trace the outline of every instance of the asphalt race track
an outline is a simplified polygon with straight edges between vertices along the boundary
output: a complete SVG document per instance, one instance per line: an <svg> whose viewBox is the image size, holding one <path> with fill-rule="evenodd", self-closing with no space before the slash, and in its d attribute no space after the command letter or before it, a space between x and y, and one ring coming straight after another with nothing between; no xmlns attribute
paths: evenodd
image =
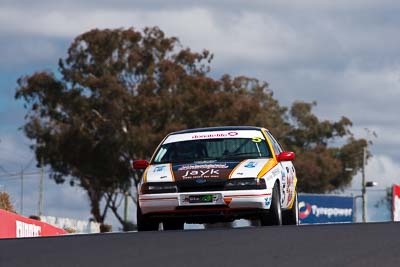
<svg viewBox="0 0 400 267"><path fill-rule="evenodd" d="M211 266L324 266L400 266L400 223L371 223L369 224L351 224L333 225L266 227L229 229L158 232L123 233L88 235L75 235L58 237L15 239L6 239L0 240L0 267L17 266L53 266L57 267L66 266L198 266L206 267Z"/></svg>

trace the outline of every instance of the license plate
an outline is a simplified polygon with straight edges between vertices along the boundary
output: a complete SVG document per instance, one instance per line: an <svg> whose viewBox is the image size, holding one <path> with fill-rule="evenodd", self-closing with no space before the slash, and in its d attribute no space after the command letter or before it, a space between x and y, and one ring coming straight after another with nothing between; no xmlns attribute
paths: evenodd
<svg viewBox="0 0 400 267"><path fill-rule="evenodd" d="M223 200L222 196L219 192L215 194L203 194L189 195L191 194L185 195L181 195L180 198L180 206L188 206L207 205L222 205L226 203Z"/></svg>
<svg viewBox="0 0 400 267"><path fill-rule="evenodd" d="M193 195L189 196L189 203L212 203L214 198L213 195Z"/></svg>

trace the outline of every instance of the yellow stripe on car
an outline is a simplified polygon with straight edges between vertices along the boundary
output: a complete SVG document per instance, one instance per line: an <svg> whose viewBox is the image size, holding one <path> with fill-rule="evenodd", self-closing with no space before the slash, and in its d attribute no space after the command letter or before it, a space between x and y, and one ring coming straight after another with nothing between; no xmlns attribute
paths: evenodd
<svg viewBox="0 0 400 267"><path fill-rule="evenodd" d="M261 170L257 176L259 178L263 177L266 173L267 173L278 164L277 160L274 158L272 158L267 161L267 162Z"/></svg>
<svg viewBox="0 0 400 267"><path fill-rule="evenodd" d="M149 167L150 169L150 164L145 170L143 176L143 182L146 183L147 181L147 174Z"/></svg>
<svg viewBox="0 0 400 267"><path fill-rule="evenodd" d="M295 177L293 181L295 190L294 191L294 196L296 195L297 189L297 177ZM290 204L289 206L288 204L288 208L291 209L293 206L295 198L293 196Z"/></svg>
<svg viewBox="0 0 400 267"><path fill-rule="evenodd" d="M266 133L267 130L264 127L262 130L262 133L269 147L271 152L272 152L272 156L275 160L277 158L276 156L276 152L273 147L272 144L272 143L267 134Z"/></svg>

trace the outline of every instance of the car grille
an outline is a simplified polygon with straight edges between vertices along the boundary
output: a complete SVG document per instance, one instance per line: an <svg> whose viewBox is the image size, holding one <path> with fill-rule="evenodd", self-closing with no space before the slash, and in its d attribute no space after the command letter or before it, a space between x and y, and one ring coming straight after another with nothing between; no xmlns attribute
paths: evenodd
<svg viewBox="0 0 400 267"><path fill-rule="evenodd" d="M225 190L225 184L227 180L225 179L192 179L190 180L186 180L177 182L178 192L196 192L215 191L221 191Z"/></svg>

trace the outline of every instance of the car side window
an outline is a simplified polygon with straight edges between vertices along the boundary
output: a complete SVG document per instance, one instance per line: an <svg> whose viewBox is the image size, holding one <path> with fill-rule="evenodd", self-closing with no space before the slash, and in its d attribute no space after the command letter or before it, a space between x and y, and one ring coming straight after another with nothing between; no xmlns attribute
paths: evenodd
<svg viewBox="0 0 400 267"><path fill-rule="evenodd" d="M276 154L278 154L284 151L280 145L272 135L271 133L267 131L268 132L266 132L268 136L271 141L273 147Z"/></svg>

